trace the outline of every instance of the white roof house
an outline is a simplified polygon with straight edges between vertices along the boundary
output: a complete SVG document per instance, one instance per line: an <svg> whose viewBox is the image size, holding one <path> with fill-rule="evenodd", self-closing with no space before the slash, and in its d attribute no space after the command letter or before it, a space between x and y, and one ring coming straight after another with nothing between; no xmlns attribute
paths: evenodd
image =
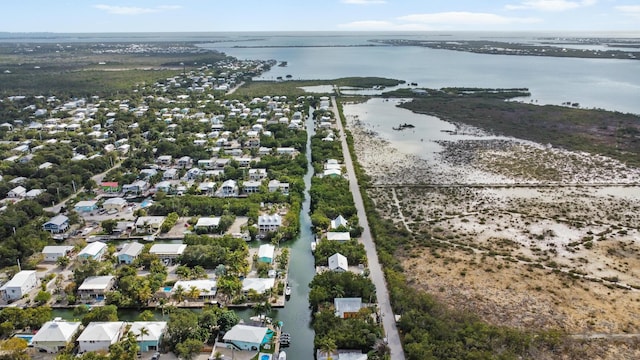
<svg viewBox="0 0 640 360"><path fill-rule="evenodd" d="M223 338L224 342L234 344L243 350L258 350L260 346L263 342L267 333L268 328L264 327L258 327L239 324L234 326L228 331L225 334Z"/></svg>
<svg viewBox="0 0 640 360"><path fill-rule="evenodd" d="M14 275L12 279L0 287L0 292L6 301L16 300L21 298L32 290L37 287L39 282L35 270L23 270Z"/></svg>
<svg viewBox="0 0 640 360"><path fill-rule="evenodd" d="M127 201L123 198L119 197L114 197L116 198L110 198L104 201L103 205L102 205L104 209L110 210L113 209L119 210L126 206L127 205Z"/></svg>
<svg viewBox="0 0 640 360"><path fill-rule="evenodd" d="M58 258L66 256L73 250L73 246L45 246L42 251L42 253L44 256L44 261L51 262L55 262Z"/></svg>
<svg viewBox="0 0 640 360"><path fill-rule="evenodd" d="M258 227L260 232L275 231L282 225L282 217L278 214L274 214L272 215L260 215L258 218Z"/></svg>
<svg viewBox="0 0 640 360"><path fill-rule="evenodd" d="M343 272L348 271L348 262L347 258L343 255L339 253L335 253L335 254L329 257L328 260L329 271L339 272Z"/></svg>
<svg viewBox="0 0 640 360"><path fill-rule="evenodd" d="M257 293L262 294L267 290L273 288L275 284L275 278L244 278L242 284L242 291L247 292L252 289L256 291Z"/></svg>
<svg viewBox="0 0 640 360"><path fill-rule="evenodd" d="M258 261L263 262L270 263L273 261L275 250L275 246L271 244L264 244L259 247L258 252Z"/></svg>
<svg viewBox="0 0 640 360"><path fill-rule="evenodd" d="M79 322L69 322L58 320L54 320L45 323L33 337L31 343L35 348L43 350L49 353L56 353L65 348L73 338L75 334L79 331L81 323Z"/></svg>
<svg viewBox="0 0 640 360"><path fill-rule="evenodd" d="M107 248L107 244L97 241L87 245L86 247L82 249L78 255L78 258L93 259L97 260L102 257Z"/></svg>
<svg viewBox="0 0 640 360"><path fill-rule="evenodd" d="M117 342L122 335L125 327L125 322L120 321L116 322L95 322L89 323L85 329L80 335L77 340L79 344L79 352L81 353L102 350L108 350L109 346Z"/></svg>
<svg viewBox="0 0 640 360"><path fill-rule="evenodd" d="M334 241L345 242L350 240L350 234L347 232L327 232L327 240Z"/></svg>
<svg viewBox="0 0 640 360"><path fill-rule="evenodd" d="M172 293L173 292L180 287L186 292L187 292L193 287L197 288L200 292L199 298L208 298L215 297L217 290L217 282L212 279L200 279L198 280L180 280L175 283L172 289Z"/></svg>
<svg viewBox="0 0 640 360"><path fill-rule="evenodd" d="M129 331L133 333L138 340L138 343L140 347L140 351L144 352L158 349L167 328L167 322L159 321L137 321L130 324ZM140 334L144 328L146 331L144 335Z"/></svg>
<svg viewBox="0 0 640 360"><path fill-rule="evenodd" d="M340 215L335 219L331 220L331 229L336 229L340 227L340 226L347 227L348 227L348 223L346 219L341 215Z"/></svg>
<svg viewBox="0 0 640 360"><path fill-rule="evenodd" d="M158 256L166 265L173 264L177 258L183 254L187 246L186 244L154 244L150 249L150 253Z"/></svg>
<svg viewBox="0 0 640 360"><path fill-rule="evenodd" d="M194 227L196 229L201 228L218 227L220 222L221 217L200 217Z"/></svg>
<svg viewBox="0 0 640 360"><path fill-rule="evenodd" d="M334 301L335 315L341 318L348 318L357 314L362 307L362 298L335 298Z"/></svg>
<svg viewBox="0 0 640 360"><path fill-rule="evenodd" d="M180 255L183 253L187 246L186 244L154 244L150 249L150 253L160 256L171 255Z"/></svg>
<svg viewBox="0 0 640 360"><path fill-rule="evenodd" d="M106 292L110 291L114 287L115 283L115 277L110 275L105 276L91 276L86 278L83 282L78 288L78 294L83 298L99 298L104 296Z"/></svg>

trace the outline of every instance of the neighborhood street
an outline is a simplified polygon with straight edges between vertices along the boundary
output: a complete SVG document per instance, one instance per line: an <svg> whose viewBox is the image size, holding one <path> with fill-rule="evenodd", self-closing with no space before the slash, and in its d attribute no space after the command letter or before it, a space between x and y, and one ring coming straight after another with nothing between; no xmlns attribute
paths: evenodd
<svg viewBox="0 0 640 360"><path fill-rule="evenodd" d="M379 306L383 325L391 355L391 359L396 360L402 360L405 358L399 334L396 326L394 313L391 306L385 279L378 258L374 242L371 235L365 210L349 149L347 144L346 137L334 95L331 100L342 145L344 160L348 175L349 185L355 204L360 225L363 229L361 239L365 247L370 271L370 277L376 288L377 301Z"/></svg>

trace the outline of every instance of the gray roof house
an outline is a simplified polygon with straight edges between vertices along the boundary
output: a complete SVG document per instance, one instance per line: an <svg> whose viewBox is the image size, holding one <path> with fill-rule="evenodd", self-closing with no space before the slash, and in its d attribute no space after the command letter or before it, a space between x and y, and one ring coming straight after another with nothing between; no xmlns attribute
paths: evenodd
<svg viewBox="0 0 640 360"><path fill-rule="evenodd" d="M137 242L132 242L124 245L122 249L117 253L118 263L121 264L130 264L137 258L144 248L144 245Z"/></svg>

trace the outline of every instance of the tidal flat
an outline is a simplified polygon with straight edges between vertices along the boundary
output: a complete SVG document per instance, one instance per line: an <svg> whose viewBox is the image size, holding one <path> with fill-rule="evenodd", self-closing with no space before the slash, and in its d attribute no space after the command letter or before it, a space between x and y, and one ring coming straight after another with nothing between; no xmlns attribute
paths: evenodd
<svg viewBox="0 0 640 360"><path fill-rule="evenodd" d="M427 291L452 308L473 313L489 323L523 329L553 329L579 337L596 334L640 334L640 243L640 170L612 157L567 149L506 136L497 136L485 130L462 124L451 124L453 132L420 133L420 115L427 122L442 121L431 116L408 113L396 106L407 101L372 99L373 105L385 107L383 112L374 111L365 104L345 105L348 128L354 137L354 146L358 160L370 179L367 191L380 214L411 234L412 241L397 251L412 286ZM621 352L638 355L638 345L605 340L592 344L601 358L616 358ZM387 127L407 119L416 125L417 133L388 132ZM409 146L414 137L420 137L421 145Z"/></svg>

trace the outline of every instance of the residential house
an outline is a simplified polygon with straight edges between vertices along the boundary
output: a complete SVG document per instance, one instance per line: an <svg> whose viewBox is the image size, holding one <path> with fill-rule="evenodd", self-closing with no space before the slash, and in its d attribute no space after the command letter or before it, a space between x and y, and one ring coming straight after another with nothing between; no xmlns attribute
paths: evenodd
<svg viewBox="0 0 640 360"><path fill-rule="evenodd" d="M323 177L341 177L342 175L342 170L340 169L325 169L323 172Z"/></svg>
<svg viewBox="0 0 640 360"><path fill-rule="evenodd" d="M341 215L340 215L335 219L331 220L331 222L330 229L334 230L340 228L338 227L343 227L348 229L348 223L346 219Z"/></svg>
<svg viewBox="0 0 640 360"><path fill-rule="evenodd" d="M20 299L38 286L40 285L35 270L23 270L14 275L12 279L0 287L0 294L5 301L12 301Z"/></svg>
<svg viewBox="0 0 640 360"><path fill-rule="evenodd" d="M198 168L192 168L188 170L186 174L187 180L196 180L200 178L204 175L204 171L202 169Z"/></svg>
<svg viewBox="0 0 640 360"><path fill-rule="evenodd" d="M103 209L108 210L106 211L115 210L120 211L126 207L127 206L127 202L124 198L118 197L114 197L116 198L110 198L104 201L103 206L102 204Z"/></svg>
<svg viewBox="0 0 640 360"><path fill-rule="evenodd" d="M119 341L125 330L126 326L125 322L120 321L116 322L90 322L77 339L79 346L79 353L102 351L108 351L110 345L114 344Z"/></svg>
<svg viewBox="0 0 640 360"><path fill-rule="evenodd" d="M255 169L249 169L248 173L249 177L250 180L254 180L254 181L258 180L262 180L266 178L267 176L267 169L257 168Z"/></svg>
<svg viewBox="0 0 640 360"><path fill-rule="evenodd" d="M138 180L130 184L126 184L122 186L122 192L125 194L140 194L144 192L149 188L149 184L147 181L143 180Z"/></svg>
<svg viewBox="0 0 640 360"><path fill-rule="evenodd" d="M290 155L292 156L296 154L296 152L295 148L289 147L280 147L276 148L276 153L280 155Z"/></svg>
<svg viewBox="0 0 640 360"><path fill-rule="evenodd" d="M82 213L86 213L94 211L98 208L97 205L97 201L95 201L91 200L91 201L86 200L84 201L80 201L74 205L74 210L77 212Z"/></svg>
<svg viewBox="0 0 640 360"><path fill-rule="evenodd" d="M27 192L26 188L25 188L22 186L18 186L12 189L7 193L7 197L12 198L16 198L21 199L25 197Z"/></svg>
<svg viewBox="0 0 640 360"><path fill-rule="evenodd" d="M193 165L193 160L191 157L187 156L183 156L177 160L177 167L180 168L186 168L184 169L191 168Z"/></svg>
<svg viewBox="0 0 640 360"><path fill-rule="evenodd" d="M163 180L174 180L178 179L178 169L174 168L171 168L164 171L163 176Z"/></svg>
<svg viewBox="0 0 640 360"><path fill-rule="evenodd" d="M167 322L157 321L137 321L130 324L129 332L133 333L136 337L140 352L159 351L165 333L167 329Z"/></svg>
<svg viewBox="0 0 640 360"><path fill-rule="evenodd" d="M52 233L61 233L67 230L70 226L68 217L64 215L57 215L46 222L43 226L43 230L48 231Z"/></svg>
<svg viewBox="0 0 640 360"><path fill-rule="evenodd" d="M260 188L263 182L259 181L249 180L251 181L244 181L242 185L243 187L243 192L248 194L260 192Z"/></svg>
<svg viewBox="0 0 640 360"><path fill-rule="evenodd" d="M334 301L335 315L343 319L357 316L360 309L362 309L362 298L335 298Z"/></svg>
<svg viewBox="0 0 640 360"><path fill-rule="evenodd" d="M327 240L331 241L346 242L350 240L350 236L349 232L327 232L326 237Z"/></svg>
<svg viewBox="0 0 640 360"><path fill-rule="evenodd" d="M69 322L58 319L46 322L37 332L33 337L31 341L31 346L41 351L49 353L57 353L66 348L81 328L81 322Z"/></svg>
<svg viewBox="0 0 640 360"><path fill-rule="evenodd" d="M175 264L177 260L184 252L187 246L186 244L154 244L150 249L149 253L155 255L166 265L170 265Z"/></svg>
<svg viewBox="0 0 640 360"><path fill-rule="evenodd" d="M118 264L131 264L140 254L145 246L137 242L132 242L124 245L123 247L117 254Z"/></svg>
<svg viewBox="0 0 640 360"><path fill-rule="evenodd" d="M258 252L258 261L271 264L273 262L275 250L275 246L271 244L264 244L259 247Z"/></svg>
<svg viewBox="0 0 640 360"><path fill-rule="evenodd" d="M109 193L117 193L120 191L120 187L118 182L102 182L100 185L102 191Z"/></svg>
<svg viewBox="0 0 640 360"><path fill-rule="evenodd" d="M282 217L278 214L271 215L260 215L258 218L258 226L259 232L263 233L267 232L276 231L279 229L282 224Z"/></svg>
<svg viewBox="0 0 640 360"><path fill-rule="evenodd" d="M275 285L275 278L245 278L242 282L242 291L246 294L248 294L250 290L254 290L257 294L262 294L266 291L273 288Z"/></svg>
<svg viewBox="0 0 640 360"><path fill-rule="evenodd" d="M268 184L268 188L269 192L273 192L280 191L282 194L287 195L289 194L289 183L283 183L277 180L270 180Z"/></svg>
<svg viewBox="0 0 640 360"><path fill-rule="evenodd" d="M165 216L141 216L136 219L135 225L135 232L140 234L144 233L149 234L153 234L159 231L161 226L165 220Z"/></svg>
<svg viewBox="0 0 640 360"><path fill-rule="evenodd" d="M194 226L195 231L201 230L207 232L212 232L217 230L220 223L220 217L200 217L197 222Z"/></svg>
<svg viewBox="0 0 640 360"><path fill-rule="evenodd" d="M160 191L168 194L172 192L173 188L173 186L172 182L168 181L161 181L155 185L155 190L156 192L160 192Z"/></svg>
<svg viewBox="0 0 640 360"><path fill-rule="evenodd" d="M237 182L233 180L228 180L224 182L223 182L221 186L216 193L217 198L218 197L237 197L239 189L238 188Z"/></svg>
<svg viewBox="0 0 640 360"><path fill-rule="evenodd" d="M168 166L172 164L172 160L173 160L171 155L162 155L158 157L156 162L160 165L163 166Z"/></svg>
<svg viewBox="0 0 640 360"><path fill-rule="evenodd" d="M208 300L212 300L215 298L217 291L217 284L216 280L210 279L200 279L196 280L180 280L175 283L172 289L172 293L176 293L177 289L181 287L185 294L187 293L194 287L199 290L199 294L198 299L204 301Z"/></svg>
<svg viewBox="0 0 640 360"><path fill-rule="evenodd" d="M156 175L159 172L155 169L157 168L148 168L140 170L139 175L139 177L144 179L144 178L148 179Z"/></svg>
<svg viewBox="0 0 640 360"><path fill-rule="evenodd" d="M100 260L105 253L107 249L107 245L105 243L98 241L89 244L82 249L78 254L78 259L87 259Z"/></svg>
<svg viewBox="0 0 640 360"><path fill-rule="evenodd" d="M59 258L67 256L73 251L73 246L45 246L42 251L42 253L44 256L44 262L56 262Z"/></svg>
<svg viewBox="0 0 640 360"><path fill-rule="evenodd" d="M78 288L78 294L80 298L85 299L90 299L103 300L106 293L114 288L116 280L114 276L109 275L105 276L91 276L86 278L83 282Z"/></svg>
<svg viewBox="0 0 640 360"><path fill-rule="evenodd" d="M33 189L26 192L25 197L27 199L34 199L36 198L43 193L44 193L44 190L40 189Z"/></svg>
<svg viewBox="0 0 640 360"><path fill-rule="evenodd" d="M316 360L368 360L368 355L359 350L339 349L328 354L327 354L320 349L317 349L316 354Z"/></svg>
<svg viewBox="0 0 640 360"><path fill-rule="evenodd" d="M344 272L348 271L348 259L343 255L339 253L334 254L328 258L328 262L329 270L335 272Z"/></svg>
<svg viewBox="0 0 640 360"><path fill-rule="evenodd" d="M258 351L262 345L268 342L269 338L267 335L268 331L268 327L258 327L239 324L234 326L224 334L223 340L225 343L232 344L236 349L251 351Z"/></svg>

